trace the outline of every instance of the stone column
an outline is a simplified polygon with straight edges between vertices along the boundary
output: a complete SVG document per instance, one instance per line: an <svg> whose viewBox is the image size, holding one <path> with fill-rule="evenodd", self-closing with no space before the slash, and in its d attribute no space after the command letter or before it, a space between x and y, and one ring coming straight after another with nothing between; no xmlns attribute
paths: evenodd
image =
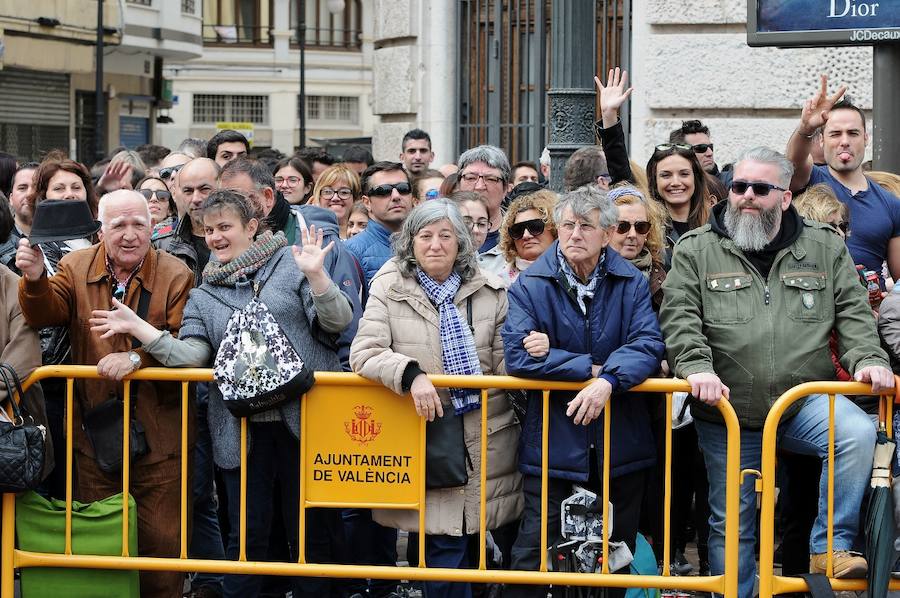
<svg viewBox="0 0 900 598"><path fill-rule="evenodd" d="M572 153L580 147L594 143L595 95L593 80L595 73L595 2L586 2L582 0L555 0L552 4L551 31L551 87L549 93L549 149L551 160L550 187L559 192L563 190L563 173L565 162Z"/></svg>

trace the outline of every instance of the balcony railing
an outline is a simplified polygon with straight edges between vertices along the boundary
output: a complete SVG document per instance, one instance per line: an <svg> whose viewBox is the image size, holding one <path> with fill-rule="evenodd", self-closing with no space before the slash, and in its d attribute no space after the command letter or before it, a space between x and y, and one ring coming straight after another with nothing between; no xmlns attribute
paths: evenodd
<svg viewBox="0 0 900 598"><path fill-rule="evenodd" d="M203 28L203 44L214 46L241 46L272 47L271 26L249 26L230 24L214 24L204 23ZM306 47L318 49L333 49L353 51L359 51L361 47L361 31L356 29L319 28L306 27ZM295 29L290 38L291 47L296 48L298 37Z"/></svg>

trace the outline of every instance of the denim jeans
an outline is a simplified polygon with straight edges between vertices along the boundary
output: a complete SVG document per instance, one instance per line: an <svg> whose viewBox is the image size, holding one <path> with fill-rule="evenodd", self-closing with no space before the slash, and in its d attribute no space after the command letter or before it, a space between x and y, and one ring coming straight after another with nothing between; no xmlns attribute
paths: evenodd
<svg viewBox="0 0 900 598"><path fill-rule="evenodd" d="M468 536L426 535L426 562L428 567L458 569L469 568L468 545ZM424 582L424 598L472 598L472 589L470 583L453 583L440 581Z"/></svg>
<svg viewBox="0 0 900 598"><path fill-rule="evenodd" d="M867 414L845 397L837 395L835 401L834 550L850 550L857 535L862 498L870 479L875 439L875 428ZM813 455L825 460L819 487L818 511L810 539L810 554L827 552L827 463L828 441L828 395L812 395L805 398L799 412L779 425L777 440L779 447L795 453ZM726 479L726 428L719 424L695 419L700 446L704 455L709 481L710 524L709 551L711 575L724 573L724 546ZM756 509L755 478L748 476L740 487L739 564L739 598L752 598L756 573L755 547L756 535ZM761 459L762 430L741 430L740 469L760 469Z"/></svg>
<svg viewBox="0 0 900 598"><path fill-rule="evenodd" d="M208 392L208 383L197 383L197 422L193 469L193 510L191 536L188 555L192 558L216 560L224 560L225 556L222 536L220 530L217 509L218 504L214 480L214 467L211 438L207 416ZM223 578L222 574L197 573L192 580L192 588L196 589L202 586L210 586L221 592Z"/></svg>
<svg viewBox="0 0 900 598"><path fill-rule="evenodd" d="M247 560L266 561L267 557L275 487L280 488L283 520L291 558L295 562L299 554L297 548L300 464L299 459L299 442L282 422L247 422L253 442L247 459L247 487L246 546ZM336 525L329 525L331 519L339 518L339 511L330 509L308 509L306 523L306 550L307 562L314 563L336 562L332 553L334 543L331 534ZM239 548L240 512L240 468L222 471L227 494L230 529L226 554L229 560L237 560ZM257 575L231 575L224 576L223 595L227 598L244 598L256 596L260 593L262 579ZM294 598L327 598L332 593L332 579L311 577L291 577L291 586Z"/></svg>

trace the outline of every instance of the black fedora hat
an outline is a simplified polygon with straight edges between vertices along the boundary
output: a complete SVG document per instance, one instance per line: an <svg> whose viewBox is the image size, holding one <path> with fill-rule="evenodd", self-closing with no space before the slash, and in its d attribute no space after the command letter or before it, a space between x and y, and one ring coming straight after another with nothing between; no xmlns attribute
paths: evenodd
<svg viewBox="0 0 900 598"><path fill-rule="evenodd" d="M102 224L98 221L94 220L87 202L82 200L46 200L36 203L31 232L28 238L32 245L45 242L70 240L89 237L97 232Z"/></svg>

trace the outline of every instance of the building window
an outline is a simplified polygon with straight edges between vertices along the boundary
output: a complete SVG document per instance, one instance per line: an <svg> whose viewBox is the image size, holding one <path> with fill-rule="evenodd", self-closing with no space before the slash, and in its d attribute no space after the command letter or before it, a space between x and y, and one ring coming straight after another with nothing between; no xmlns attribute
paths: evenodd
<svg viewBox="0 0 900 598"><path fill-rule="evenodd" d="M271 32L272 24L272 0L203 0L203 40L205 44L237 44L255 46L272 46Z"/></svg>
<svg viewBox="0 0 900 598"><path fill-rule="evenodd" d="M306 116L308 121L320 125L359 125L359 98L342 96L306 96Z"/></svg>
<svg viewBox="0 0 900 598"><path fill-rule="evenodd" d="M134 4L144 6L152 6L152 0L125 0L130 4Z"/></svg>
<svg viewBox="0 0 900 598"><path fill-rule="evenodd" d="M346 0L343 9L336 13L329 12L327 0L291 0L289 4L289 19L292 33L291 44L296 47L298 38L298 16L301 6L305 6L305 44L309 47L328 49L342 49L359 51L361 47L361 13L362 13L360 0Z"/></svg>
<svg viewBox="0 0 900 598"><path fill-rule="evenodd" d="M192 15L196 14L196 0L181 0L181 12L184 14L188 14Z"/></svg>
<svg viewBox="0 0 900 598"><path fill-rule="evenodd" d="M207 94L194 94L193 99L193 123L240 122L247 122L262 125L268 124L268 96L262 95L229 95Z"/></svg>

